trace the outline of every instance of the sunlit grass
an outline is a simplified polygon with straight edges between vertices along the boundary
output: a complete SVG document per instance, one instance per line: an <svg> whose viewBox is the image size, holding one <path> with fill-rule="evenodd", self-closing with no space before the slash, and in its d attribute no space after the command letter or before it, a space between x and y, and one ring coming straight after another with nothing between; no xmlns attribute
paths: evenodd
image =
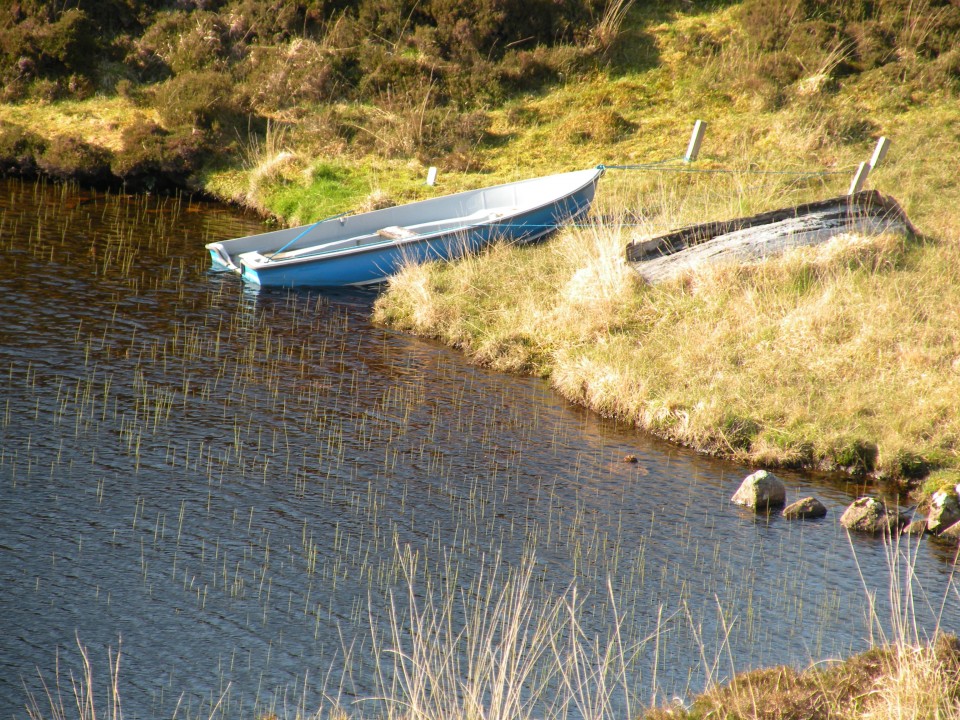
<svg viewBox="0 0 960 720"><path fill-rule="evenodd" d="M626 242L704 217L707 200L695 197L701 190L714 199L726 191L729 202L759 210L775 205L775 186L738 191L738 178L723 183L686 185L691 194L676 194L670 180L662 180L598 225L565 230L542 247L500 248L462 262L407 268L390 282L388 292L377 301L377 320L454 344L477 361L496 368L548 375L556 389L571 399L680 443L747 462L775 465L846 466L849 449L864 443L878 447L877 469L895 476L912 473L908 463L919 458L934 467L955 465L959 427L950 408L958 387L953 329L960 313L955 243L932 243L890 235L878 237L842 236L819 248L793 251L781 258L739 267L709 268L655 287L644 286L622 258ZM628 220L628 209L641 206L650 214ZM737 215L730 206L720 217Z"/></svg>
<svg viewBox="0 0 960 720"><path fill-rule="evenodd" d="M33 101L15 104L0 103L0 123L5 122L22 126L50 137L60 135L82 137L89 143L116 151L122 148L122 133L125 128L145 117L155 121L158 116L157 110L137 106L134 102L121 96L98 96L83 100L61 100L55 103Z"/></svg>

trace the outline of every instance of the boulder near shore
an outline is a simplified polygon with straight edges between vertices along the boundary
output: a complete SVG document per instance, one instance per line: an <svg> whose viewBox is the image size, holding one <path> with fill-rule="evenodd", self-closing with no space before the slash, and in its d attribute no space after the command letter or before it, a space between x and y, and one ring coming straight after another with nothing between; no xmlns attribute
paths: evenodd
<svg viewBox="0 0 960 720"><path fill-rule="evenodd" d="M825 517L827 513L827 508L817 498L810 496L796 501L785 508L782 512L783 517L790 519L812 519Z"/></svg>
<svg viewBox="0 0 960 720"><path fill-rule="evenodd" d="M840 519L841 525L848 530L852 531L868 533L895 532L907 524L908 520L904 515L898 512L889 510L883 502L873 497L861 497L853 502L844 512Z"/></svg>
<svg viewBox="0 0 960 720"><path fill-rule="evenodd" d="M782 507L785 503L786 492L783 482L777 477L765 470L760 470L748 476L743 480L739 488L730 500L734 503L757 510L763 510Z"/></svg>
<svg viewBox="0 0 960 720"><path fill-rule="evenodd" d="M960 503L955 493L939 490L934 493L930 500L930 506L927 518L927 531L939 535L948 528L960 521Z"/></svg>

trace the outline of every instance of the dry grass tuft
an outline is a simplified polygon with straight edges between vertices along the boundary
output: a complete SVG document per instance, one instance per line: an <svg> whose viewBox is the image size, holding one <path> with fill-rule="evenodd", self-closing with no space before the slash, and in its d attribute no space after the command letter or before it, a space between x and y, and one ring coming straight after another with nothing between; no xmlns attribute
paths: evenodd
<svg viewBox="0 0 960 720"><path fill-rule="evenodd" d="M959 717L958 688L960 681L960 643L955 636L940 636L931 643L916 647L900 645L878 647L825 668L814 667L801 673L786 666L741 673L726 685L712 689L698 697L688 713L672 717L691 718L722 717L728 720L870 720L954 720Z"/></svg>
<svg viewBox="0 0 960 720"><path fill-rule="evenodd" d="M883 622L877 613L872 583L862 578L870 609L870 649L845 660L817 664L801 672L789 667L777 667L741 673L725 684L712 686L695 699L689 708L652 710L645 720L723 718L731 720L957 720L960 716L960 639L936 630L931 637L921 637L917 620L922 607L930 609L930 600L917 583L914 573L918 547L908 540L892 539L885 546L886 553L888 590L892 611L888 621ZM943 602L955 602L958 589L950 581Z"/></svg>

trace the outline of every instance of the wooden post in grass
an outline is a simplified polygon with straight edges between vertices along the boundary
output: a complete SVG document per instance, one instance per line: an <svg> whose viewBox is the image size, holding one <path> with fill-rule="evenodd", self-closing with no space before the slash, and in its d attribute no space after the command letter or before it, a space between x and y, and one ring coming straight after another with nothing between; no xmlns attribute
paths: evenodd
<svg viewBox="0 0 960 720"><path fill-rule="evenodd" d="M847 194L852 195L862 190L864 184L871 170L875 169L884 158L889 148L889 140L885 137L880 137L870 161L860 163Z"/></svg>
<svg viewBox="0 0 960 720"><path fill-rule="evenodd" d="M873 155L870 161L870 165L871 169L875 169L884 158L889 148L889 140L885 137L880 137L875 148Z"/></svg>
<svg viewBox="0 0 960 720"><path fill-rule="evenodd" d="M862 190L863 186L870 171L871 165L867 162L861 162L855 174L849 189L848 191L848 195L853 195Z"/></svg>
<svg viewBox="0 0 960 720"><path fill-rule="evenodd" d="M685 162L689 163L696 160L702 143L706 125L704 121L698 119L695 123L684 159Z"/></svg>

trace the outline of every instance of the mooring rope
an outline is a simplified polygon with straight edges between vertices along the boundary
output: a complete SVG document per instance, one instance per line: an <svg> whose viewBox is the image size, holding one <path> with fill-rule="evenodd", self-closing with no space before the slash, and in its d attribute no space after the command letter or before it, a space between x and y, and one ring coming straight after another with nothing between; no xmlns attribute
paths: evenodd
<svg viewBox="0 0 960 720"><path fill-rule="evenodd" d="M673 157L661 160L634 164L599 164L595 167L603 172L610 170L672 172L694 174L735 175L786 176L800 178L823 177L846 175L857 168L851 166L850 169L806 171L716 168L702 168L694 167L682 157ZM522 226L529 229L558 228L562 227L583 229L611 223L607 217L591 222L565 222L541 224L526 223ZM268 257L272 258L282 252L322 223L352 214L348 211L319 220L309 226L282 247ZM462 230L470 230L480 227L498 228L511 226L509 223L494 222L482 223L463 225ZM640 223L617 222L622 227L640 226Z"/></svg>
<svg viewBox="0 0 960 720"><path fill-rule="evenodd" d="M267 257L271 259L285 250L303 237L322 223L331 220L343 217L352 213L351 211L347 211L335 215L320 219L307 227L295 237L280 248Z"/></svg>
<svg viewBox="0 0 960 720"><path fill-rule="evenodd" d="M600 164L596 167L606 170L638 170L700 174L761 175L807 177L820 177L850 174L855 168L831 171L826 170L810 171L768 170L761 170L746 168L741 169L721 168L698 168L686 163L680 157L666 160L648 163L613 165ZM669 164L679 162L685 164Z"/></svg>

